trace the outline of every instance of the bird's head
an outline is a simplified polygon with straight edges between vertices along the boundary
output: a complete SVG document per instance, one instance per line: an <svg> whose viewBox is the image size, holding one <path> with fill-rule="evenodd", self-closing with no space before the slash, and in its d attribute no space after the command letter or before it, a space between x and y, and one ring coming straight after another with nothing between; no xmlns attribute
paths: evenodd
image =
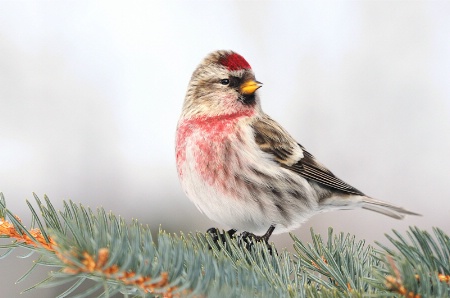
<svg viewBox="0 0 450 298"><path fill-rule="evenodd" d="M213 52L206 56L194 72L190 81L183 108L182 118L205 117L211 117L230 114L251 112L260 110L259 100L256 92L262 85L260 82L256 81L255 76L248 62L240 55L231 51L220 50Z"/></svg>

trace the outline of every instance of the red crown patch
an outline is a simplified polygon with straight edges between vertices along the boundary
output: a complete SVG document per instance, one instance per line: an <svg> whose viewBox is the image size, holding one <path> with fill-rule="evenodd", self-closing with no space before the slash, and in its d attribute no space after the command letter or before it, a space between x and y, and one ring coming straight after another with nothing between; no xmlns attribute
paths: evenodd
<svg viewBox="0 0 450 298"><path fill-rule="evenodd" d="M240 55L236 53L233 53L221 59L220 62L223 66L227 67L228 70L232 71L244 69L251 69L251 67L247 61Z"/></svg>

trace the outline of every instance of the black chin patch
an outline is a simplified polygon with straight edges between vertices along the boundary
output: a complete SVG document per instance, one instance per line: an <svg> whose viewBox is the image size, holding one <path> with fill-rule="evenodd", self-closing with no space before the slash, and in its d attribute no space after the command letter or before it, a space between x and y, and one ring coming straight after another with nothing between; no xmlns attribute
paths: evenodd
<svg viewBox="0 0 450 298"><path fill-rule="evenodd" d="M239 98L239 102L240 101L245 105L252 105L256 102L256 98L254 92L253 94L243 95L242 94Z"/></svg>

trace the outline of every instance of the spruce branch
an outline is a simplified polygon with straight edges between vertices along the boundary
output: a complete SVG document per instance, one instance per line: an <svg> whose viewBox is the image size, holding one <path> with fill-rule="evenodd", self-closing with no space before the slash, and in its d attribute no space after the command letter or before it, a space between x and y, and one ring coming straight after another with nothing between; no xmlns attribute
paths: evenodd
<svg viewBox="0 0 450 298"><path fill-rule="evenodd" d="M385 253L384 258L387 265L384 270L380 270L379 274L386 276L386 284L387 288L408 297L450 297L450 237L438 228L433 228L434 238L429 232L421 230L416 227L412 227L406 233L407 239L397 231L393 231L395 237L386 234L386 236L397 250L391 249L380 243L378 245L384 249Z"/></svg>
<svg viewBox="0 0 450 298"><path fill-rule="evenodd" d="M32 216L31 227L27 228L18 217L7 208L2 194L0 194L0 237L9 238L13 241L0 246L5 257L18 246L39 254L39 259L21 279L25 279L36 266L53 266L60 270L50 273L48 278L27 290L67 284L67 289L57 297L110 297L120 292L125 297L319 297L445 297L449 296L450 248L450 238L440 229L434 229L434 236L417 228L411 228L406 238L394 230L394 237L387 236L396 249L379 244L380 250L368 245L352 236L341 233L336 234L330 228L325 241L311 230L313 242L306 245L292 234L295 256L286 250L277 251L273 245L269 249L266 244L254 243L249 250L236 238L224 233L224 241L216 241L208 234L169 234L160 229L157 239L153 240L150 228L134 220L130 223L100 208L95 211L69 201L64 203L64 210L57 212L47 197L42 201L35 195L37 210L27 201ZM95 285L79 293L75 291L87 280L95 281Z"/></svg>

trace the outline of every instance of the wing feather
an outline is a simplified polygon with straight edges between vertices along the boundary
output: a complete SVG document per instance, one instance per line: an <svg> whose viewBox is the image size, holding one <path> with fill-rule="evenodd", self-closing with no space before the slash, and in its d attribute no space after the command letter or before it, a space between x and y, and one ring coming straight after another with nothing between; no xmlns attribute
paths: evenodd
<svg viewBox="0 0 450 298"><path fill-rule="evenodd" d="M363 193L355 188L336 177L332 172L319 162L316 159L313 155L306 151L304 147L297 143L278 123L266 116L255 121L252 125L254 129L255 141L259 146L261 150L272 155L277 162L283 167L292 171L307 179L312 180L328 187L351 194L364 195Z"/></svg>

